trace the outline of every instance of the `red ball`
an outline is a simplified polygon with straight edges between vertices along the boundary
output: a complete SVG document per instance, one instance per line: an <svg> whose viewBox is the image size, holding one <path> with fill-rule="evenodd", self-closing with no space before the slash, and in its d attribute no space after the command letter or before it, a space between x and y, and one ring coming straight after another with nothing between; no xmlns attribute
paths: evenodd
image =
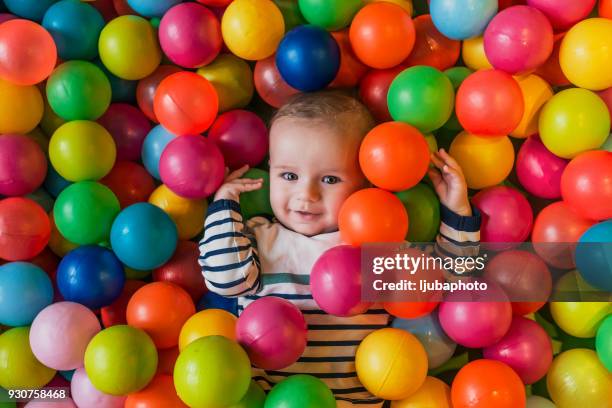
<svg viewBox="0 0 612 408"><path fill-rule="evenodd" d="M164 407L181 408L188 408L181 400L177 394L172 375L161 375L157 374L146 387L136 392L129 394L125 400L124 408L160 408Z"/></svg>
<svg viewBox="0 0 612 408"><path fill-rule="evenodd" d="M153 271L153 281L159 281L170 282L180 286L189 293L194 302L197 302L203 295L207 291L204 278L201 272L201 268L198 263L199 249L196 243L189 241L179 241L175 252L171 259L163 265Z"/></svg>
<svg viewBox="0 0 612 408"><path fill-rule="evenodd" d="M387 302L383 303L383 306L386 311L393 316L405 319L413 319L422 317L428 315L435 309L439 302L414 302L410 301L408 302Z"/></svg>
<svg viewBox="0 0 612 408"><path fill-rule="evenodd" d="M442 71L452 67L455 65L459 57L461 49L461 41L450 39L439 32L433 23L431 16L427 14L419 16L414 19L414 24L416 32L416 38L414 47L408 58L403 63L403 65L411 66L424 65L430 66Z"/></svg>
<svg viewBox="0 0 612 408"><path fill-rule="evenodd" d="M171 65L160 65L153 73L139 81L136 90L136 97L138 105L142 112L151 120L159 124L154 112L154 99L155 93L161 81L171 74L181 72L181 68Z"/></svg>
<svg viewBox="0 0 612 408"><path fill-rule="evenodd" d="M44 181L47 171L47 160L39 145L31 138L26 136L15 134L0 135L0 195L11 196L20 196L29 194L36 190Z"/></svg>
<svg viewBox="0 0 612 408"><path fill-rule="evenodd" d="M30 259L42 252L49 240L51 232L51 224L49 218L42 207L32 200L26 198L16 197L4 199L0 201L0 258L10 261L21 261Z"/></svg>
<svg viewBox="0 0 612 408"><path fill-rule="evenodd" d="M330 88L351 88L356 86L364 75L368 72L369 68L360 61L355 54L350 43L348 29L340 31L331 32L339 47L340 53L340 66L335 78L329 85Z"/></svg>
<svg viewBox="0 0 612 408"><path fill-rule="evenodd" d="M101 320L105 328L106 328L116 325L123 325L127 324L126 315L126 311L128 303L134 293L146 284L145 282L137 280L126 280L121 294L113 303L100 309Z"/></svg>
<svg viewBox="0 0 612 408"><path fill-rule="evenodd" d="M139 164L128 161L117 161L111 171L99 182L110 188L119 201L121 209L139 202L147 202L149 197L155 188L154 180L144 167Z"/></svg>
<svg viewBox="0 0 612 408"><path fill-rule="evenodd" d="M456 112L458 120L465 130L472 134L483 136L498 136L510 134L519 124L524 112L524 103L521 89L518 83L511 75L499 70L490 69L476 72L467 77L459 87L456 97Z"/></svg>
<svg viewBox="0 0 612 408"><path fill-rule="evenodd" d="M141 158L141 151L144 140L151 129L151 125L149 121L142 111L131 105L124 103L116 103L110 105L104 115L97 120L111 135L114 139L117 151L117 160L122 160L139 161Z"/></svg>
<svg viewBox="0 0 612 408"><path fill-rule="evenodd" d="M275 54L265 59L257 61L254 71L254 84L258 94L267 104L275 108L279 108L290 99L291 96L300 92L287 84L280 74L276 65L275 58Z"/></svg>
<svg viewBox="0 0 612 408"><path fill-rule="evenodd" d="M372 70L363 77L360 83L359 94L361 100L370 111L378 122L393 121L388 109L387 98L388 90L394 78L407 67L403 65L400 66L383 70Z"/></svg>

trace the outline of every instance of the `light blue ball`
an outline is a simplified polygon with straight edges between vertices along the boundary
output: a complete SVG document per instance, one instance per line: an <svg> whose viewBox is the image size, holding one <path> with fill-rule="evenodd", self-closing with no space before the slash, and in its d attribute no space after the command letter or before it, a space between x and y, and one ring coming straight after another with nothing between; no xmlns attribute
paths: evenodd
<svg viewBox="0 0 612 408"><path fill-rule="evenodd" d="M43 186L46 191L54 197L57 197L64 189L73 183L65 179L55 170L50 161L49 161L45 180Z"/></svg>
<svg viewBox="0 0 612 408"><path fill-rule="evenodd" d="M109 71L98 58L94 62L103 72L109 80L111 87L111 101L115 103L119 102L132 103L136 101L136 92L138 81L132 80L127 80L116 76Z"/></svg>
<svg viewBox="0 0 612 408"><path fill-rule="evenodd" d="M463 40L482 35L490 20L496 15L498 8L498 0L431 0L430 5L430 11L431 17L436 28L447 37L457 40Z"/></svg>
<svg viewBox="0 0 612 408"><path fill-rule="evenodd" d="M580 239L575 251L576 266L580 274L588 283L601 290L612 292L612 220L608 220L594 225L584 232Z"/></svg>
<svg viewBox="0 0 612 408"><path fill-rule="evenodd" d="M120 261L129 267L138 270L152 270L166 263L172 256L177 246L178 236L176 226L169 216L161 209L149 203L136 203L122 210L116 218L111 229L111 246Z"/></svg>
<svg viewBox="0 0 612 408"><path fill-rule="evenodd" d="M176 136L168 131L163 126L158 125L149 132L144 141L141 153L142 162L149 173L158 180L161 180L159 169L159 163L162 152L171 140L173 140Z"/></svg>
<svg viewBox="0 0 612 408"><path fill-rule="evenodd" d="M182 0L128 0L127 2L132 9L138 13L143 16L150 17L162 17L165 12L170 8L182 2Z"/></svg>
<svg viewBox="0 0 612 408"><path fill-rule="evenodd" d="M40 268L33 264L25 262L13 262L0 266L0 324L11 326L23 326L30 325L38 313L47 306L51 304L53 300L53 289L51 281L46 273Z"/></svg>
<svg viewBox="0 0 612 408"><path fill-rule="evenodd" d="M3 0L7 8L11 13L23 18L36 21L41 21L48 8L59 0Z"/></svg>

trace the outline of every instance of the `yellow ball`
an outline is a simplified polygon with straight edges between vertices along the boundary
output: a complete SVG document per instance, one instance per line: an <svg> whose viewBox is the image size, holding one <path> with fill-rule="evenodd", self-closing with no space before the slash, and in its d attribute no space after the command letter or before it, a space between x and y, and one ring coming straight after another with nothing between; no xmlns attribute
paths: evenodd
<svg viewBox="0 0 612 408"><path fill-rule="evenodd" d="M233 341L236 341L235 329L237 317L227 311L220 309L208 309L199 312L190 317L184 324L180 332L179 339L179 350L182 350L194 341L202 337L214 335L218 335L223 336Z"/></svg>
<svg viewBox="0 0 612 408"><path fill-rule="evenodd" d="M597 355L594 351L586 349L572 349L562 353L555 358L548 372L546 380L548 391L557 408L612 408L612 373L608 372L598 359Z"/></svg>
<svg viewBox="0 0 612 408"><path fill-rule="evenodd" d="M197 73L205 78L212 84L216 91L219 98L219 112L224 112L233 109L244 108L251 100L254 92L253 73L249 65L243 60L231 54L221 54L212 63L198 69Z"/></svg>
<svg viewBox="0 0 612 408"><path fill-rule="evenodd" d="M600 322L609 314L612 313L612 302L550 302L551 313L554 320L561 329L572 336L582 338L591 338L595 336Z"/></svg>
<svg viewBox="0 0 612 408"><path fill-rule="evenodd" d="M188 199L180 196L171 191L169 188L162 184L154 190L149 198L149 202L165 211L175 223L180 240L188 240L199 234L203 229L207 206L206 200Z"/></svg>
<svg viewBox="0 0 612 408"><path fill-rule="evenodd" d="M284 20L281 12L272 0L234 0L227 8L222 18L221 28L224 41L228 48L238 57L248 60L260 60L271 56L276 50L284 34Z"/></svg>
<svg viewBox="0 0 612 408"><path fill-rule="evenodd" d="M44 110L42 119L40 123L40 128L44 131L46 135L50 136L62 125L67 122L58 116L53 110L50 106L47 100L45 100L44 105Z"/></svg>
<svg viewBox="0 0 612 408"><path fill-rule="evenodd" d="M561 44L559 58L561 68L566 77L576 86L593 90L601 90L612 87L612 42L612 20L603 18L591 18L582 21L573 26L565 35Z"/></svg>
<svg viewBox="0 0 612 408"><path fill-rule="evenodd" d="M552 97L544 106L540 114L539 123L539 131L542 142L548 149L557 156L570 159L582 152L599 148L607 139L610 129L610 114L603 100L595 93L585 89L574 88L561 91Z"/></svg>
<svg viewBox="0 0 612 408"><path fill-rule="evenodd" d="M366 0L366 4L384 1L387 2L396 4L403 8L411 17L413 13L413 5L412 0Z"/></svg>
<svg viewBox="0 0 612 408"><path fill-rule="evenodd" d="M403 330L394 328L385 328L370 333L361 343L357 350L355 361L357 374L364 387L370 392L380 398L394 400L404 399L416 392L423 384L427 375L428 362L426 353L424 348L415 336Z"/></svg>
<svg viewBox="0 0 612 408"><path fill-rule="evenodd" d="M0 79L0 134L9 133L15 133L24 134L30 132L38 125L42 118L44 108L43 99L39 90L36 86L24 86L16 85L2 79Z"/></svg>
<svg viewBox="0 0 612 408"><path fill-rule="evenodd" d="M525 138L538 132L538 123L541 110L544 105L554 94L550 85L540 77L534 74L516 78L523 94L524 106L524 113L520 123L510 135L517 138Z"/></svg>
<svg viewBox="0 0 612 408"><path fill-rule="evenodd" d="M392 401L391 408L452 408L450 391L450 387L442 381L436 378L428 376L422 386L412 395L405 399L397 401Z"/></svg>
<svg viewBox="0 0 612 408"><path fill-rule="evenodd" d="M463 170L468 187L474 189L481 189L499 184L509 175L512 169L514 161L514 150L512 144L507 136L489 137L479 137L466 132L462 132L452 141L449 151L450 155L455 158Z"/></svg>
<svg viewBox="0 0 612 408"><path fill-rule="evenodd" d="M98 44L100 57L105 67L117 77L129 80L139 80L153 73L160 63L162 56L156 33L152 25L145 19L138 16L126 15L115 18L106 25L100 35Z"/></svg>
<svg viewBox="0 0 612 408"><path fill-rule="evenodd" d="M484 50L483 37L481 36L465 40L462 44L462 59L467 67L475 71L481 69L486 69L493 68L487 58Z"/></svg>

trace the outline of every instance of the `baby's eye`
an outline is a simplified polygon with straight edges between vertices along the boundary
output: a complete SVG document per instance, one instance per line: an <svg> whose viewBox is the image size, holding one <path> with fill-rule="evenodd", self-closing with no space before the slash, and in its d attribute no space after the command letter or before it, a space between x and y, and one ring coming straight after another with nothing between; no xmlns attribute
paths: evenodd
<svg viewBox="0 0 612 408"><path fill-rule="evenodd" d="M281 175L282 178L288 181L294 181L298 179L298 177L295 173L289 172L285 172L281 173Z"/></svg>
<svg viewBox="0 0 612 408"><path fill-rule="evenodd" d="M330 184L335 184L341 181L339 177L333 176L323 176L322 181L323 183Z"/></svg>

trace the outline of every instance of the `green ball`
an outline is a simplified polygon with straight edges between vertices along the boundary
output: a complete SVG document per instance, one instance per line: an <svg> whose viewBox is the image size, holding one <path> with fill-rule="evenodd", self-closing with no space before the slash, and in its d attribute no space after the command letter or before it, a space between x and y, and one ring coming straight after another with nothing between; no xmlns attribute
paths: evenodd
<svg viewBox="0 0 612 408"><path fill-rule="evenodd" d="M84 61L70 61L62 64L55 69L47 81L46 88L47 98L52 109L58 116L66 120L95 120L102 116L109 106L111 101L111 86L108 79L101 69L92 63Z"/></svg>
<svg viewBox="0 0 612 408"><path fill-rule="evenodd" d="M314 376L302 374L290 376L273 387L268 396L265 403L265 408L336 408L336 402L332 392L324 382Z"/></svg>
<svg viewBox="0 0 612 408"><path fill-rule="evenodd" d="M604 319L599 328L596 335L596 349L599 359L608 371L612 372L612 315L610 315Z"/></svg>
<svg viewBox="0 0 612 408"><path fill-rule="evenodd" d="M450 80L452 84L455 91L457 90L462 83L473 71L468 68L464 67L455 67L447 69L443 72ZM444 124L444 128L452 130L458 131L463 129L456 116L456 114L453 109L452 114L448 121Z"/></svg>
<svg viewBox="0 0 612 408"><path fill-rule="evenodd" d="M427 66L415 66L402 71L392 82L388 90L387 99L390 114L394 120L404 122L414 126L424 133L428 133L441 127L447 122L453 111L455 93L450 79L437 69Z"/></svg>
<svg viewBox="0 0 612 408"><path fill-rule="evenodd" d="M102 392L113 395L126 395L143 389L151 380L156 372L158 361L158 355L154 344L150 337L142 330L126 325L116 325L103 330L94 336L86 348L84 359L84 365L87 375L94 386Z"/></svg>
<svg viewBox="0 0 612 408"><path fill-rule="evenodd" d="M434 240L440 225L440 203L434 191L426 184L421 183L407 190L395 193L407 210L409 217L409 230L405 240L412 242L429 242Z"/></svg>
<svg viewBox="0 0 612 408"><path fill-rule="evenodd" d="M227 408L264 408L265 398L266 400L266 395L262 388L254 381L252 379L248 390L244 397L236 404L228 406Z"/></svg>
<svg viewBox="0 0 612 408"><path fill-rule="evenodd" d="M54 221L58 230L67 240L80 245L95 244L109 240L112 223L120 211L119 202L114 193L107 187L97 182L85 181L72 184L63 190L57 198L53 210Z"/></svg>
<svg viewBox="0 0 612 408"><path fill-rule="evenodd" d="M263 178L264 182L261 189L249 192L243 193L240 196L240 204L244 220L247 220L252 217L258 215L268 215L273 216L273 213L270 202L270 177L268 172L257 168L250 168L242 177L252 179Z"/></svg>
<svg viewBox="0 0 612 408"><path fill-rule="evenodd" d="M223 336L215 335L200 338L189 344L180 354L176 361L174 368L174 383L178 395L183 402L191 407L199 408L212 407L222 407L239 403L248 391L251 380L251 367L249 359L246 353L239 344Z"/></svg>
<svg viewBox="0 0 612 408"><path fill-rule="evenodd" d="M356 13L362 6L362 0L298 0L299 8L305 19L310 23L321 27L327 30L332 31L339 30L348 26Z"/></svg>
<svg viewBox="0 0 612 408"><path fill-rule="evenodd" d="M300 11L298 3L293 0L273 0L281 12L282 13L285 25L285 32L289 31L297 26L307 24L306 20L305 20Z"/></svg>

